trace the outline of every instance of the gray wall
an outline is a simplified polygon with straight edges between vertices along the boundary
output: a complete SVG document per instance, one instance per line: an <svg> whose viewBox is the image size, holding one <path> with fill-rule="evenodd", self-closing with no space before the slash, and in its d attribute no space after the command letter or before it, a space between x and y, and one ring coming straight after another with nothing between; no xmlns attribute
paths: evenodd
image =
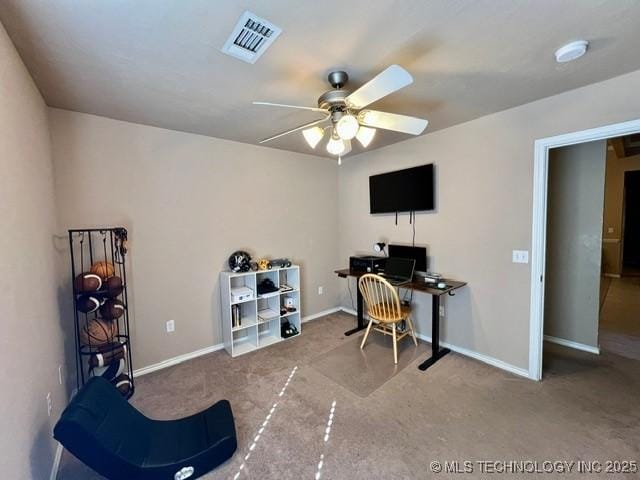
<svg viewBox="0 0 640 480"><path fill-rule="evenodd" d="M512 263L512 249L531 250L534 143L536 139L633 119L640 118L640 98L635 93L640 82L640 71L531 103L344 160L340 172L340 254L343 265L355 251L371 251L371 244L381 237L391 241L411 242L411 231L406 214L396 228L393 216L371 216L368 212L368 175L432 162L436 164L437 187L437 212L417 215L416 243L428 245L434 271L470 282L456 297L446 299L447 319L443 323L443 337L447 342L522 369L528 369L530 306L530 265ZM417 327L422 334L430 335L430 297L417 294L414 298L418 318ZM342 305L350 306L349 295L342 280Z"/></svg>
<svg viewBox="0 0 640 480"><path fill-rule="evenodd" d="M222 342L219 297L219 272L227 267L227 257L236 249L243 248L258 256L277 257L286 255L302 265L302 315L307 316L336 306L338 302L337 281L332 272L338 265L337 210L337 163L328 159L119 121L56 109L49 110L61 226L65 228L107 225L123 225L129 229L131 270L130 295L133 323L134 367L139 368ZM176 320L176 332L167 334L164 323L171 319ZM318 295L318 286L324 286L324 295Z"/></svg>
<svg viewBox="0 0 640 480"><path fill-rule="evenodd" d="M549 175L548 190L544 330L547 335L594 347L598 346L599 297L602 250L602 234L606 155L606 141L598 141L550 150L549 158Z"/></svg>
<svg viewBox="0 0 640 480"><path fill-rule="evenodd" d="M0 24L0 266L0 317L2 329L0 336L0 420L0 470L4 479L47 479L53 462L55 443L50 435L53 423L68 400L66 390L58 381L58 365L65 365L62 327L58 303L58 278L55 249L56 217L47 111L45 104L4 30ZM53 411L51 417L47 417L46 396L49 391L52 395Z"/></svg>

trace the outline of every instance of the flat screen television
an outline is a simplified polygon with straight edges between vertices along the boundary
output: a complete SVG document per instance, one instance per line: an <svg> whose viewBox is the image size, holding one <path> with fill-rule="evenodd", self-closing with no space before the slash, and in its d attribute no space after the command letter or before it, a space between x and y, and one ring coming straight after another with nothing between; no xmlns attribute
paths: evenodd
<svg viewBox="0 0 640 480"><path fill-rule="evenodd" d="M433 163L401 170L390 172L369 177L370 209L370 214L420 211L434 210L434 168Z"/></svg>

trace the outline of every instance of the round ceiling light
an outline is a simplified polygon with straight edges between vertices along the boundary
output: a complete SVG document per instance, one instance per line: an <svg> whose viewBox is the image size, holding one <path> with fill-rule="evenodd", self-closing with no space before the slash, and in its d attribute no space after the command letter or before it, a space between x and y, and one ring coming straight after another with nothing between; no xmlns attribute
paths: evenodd
<svg viewBox="0 0 640 480"><path fill-rule="evenodd" d="M339 137L344 140L350 140L356 137L357 132L358 134L359 125L358 121L355 116L348 114L342 116L336 125L336 130Z"/></svg>
<svg viewBox="0 0 640 480"><path fill-rule="evenodd" d="M588 41L583 40L579 40L567 44L556 50L555 55L556 61L559 63L564 63L572 61L577 59L581 57L586 53L589 43Z"/></svg>

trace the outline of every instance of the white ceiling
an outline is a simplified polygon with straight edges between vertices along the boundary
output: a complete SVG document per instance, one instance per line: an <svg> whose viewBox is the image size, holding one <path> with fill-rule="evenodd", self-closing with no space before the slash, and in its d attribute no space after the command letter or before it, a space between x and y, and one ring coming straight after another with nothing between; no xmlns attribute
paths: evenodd
<svg viewBox="0 0 640 480"><path fill-rule="evenodd" d="M340 0L213 1L209 0L127 0L93 1L63 0L0 0L0 17L49 106L254 144L263 138L317 118L313 113L252 106L252 100L315 106L318 96L329 88L325 74L337 67L349 72L351 91L391 64L398 63L414 75L415 83L373 105L376 109L428 118L430 123L426 133L621 74L640 69L640 2L635 0L508 0ZM253 66L219 52L241 13L247 9L281 27L284 32ZM591 41L589 54L574 63L556 65L552 53L565 42L581 38ZM272 147L313 154L298 132L268 144ZM381 131L369 149L404 140L410 136Z"/></svg>

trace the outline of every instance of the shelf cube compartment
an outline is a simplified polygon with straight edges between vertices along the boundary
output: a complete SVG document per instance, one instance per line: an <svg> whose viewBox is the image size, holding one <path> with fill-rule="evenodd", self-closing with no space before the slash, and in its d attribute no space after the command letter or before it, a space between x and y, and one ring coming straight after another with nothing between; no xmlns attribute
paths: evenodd
<svg viewBox="0 0 640 480"><path fill-rule="evenodd" d="M258 347L258 334L257 327L255 324L254 326L235 331L233 333L233 342L232 344L233 356L240 355L255 349Z"/></svg>
<svg viewBox="0 0 640 480"><path fill-rule="evenodd" d="M279 316L269 321L258 325L258 343L259 347L263 347L281 341Z"/></svg>
<svg viewBox="0 0 640 480"><path fill-rule="evenodd" d="M231 305L231 316L232 330L234 331L250 327L258 323L256 307L256 299L245 302ZM237 309L237 313L233 311Z"/></svg>
<svg viewBox="0 0 640 480"><path fill-rule="evenodd" d="M280 327L282 331L282 326L286 324L286 322L293 326L297 329L299 334L301 330L300 312L294 312L281 317L280 320ZM281 332L282 338L293 338L291 337L287 337Z"/></svg>
<svg viewBox="0 0 640 480"><path fill-rule="evenodd" d="M294 290L300 290L300 270L296 265L291 267L279 270L279 285L281 286L286 285L290 287Z"/></svg>

